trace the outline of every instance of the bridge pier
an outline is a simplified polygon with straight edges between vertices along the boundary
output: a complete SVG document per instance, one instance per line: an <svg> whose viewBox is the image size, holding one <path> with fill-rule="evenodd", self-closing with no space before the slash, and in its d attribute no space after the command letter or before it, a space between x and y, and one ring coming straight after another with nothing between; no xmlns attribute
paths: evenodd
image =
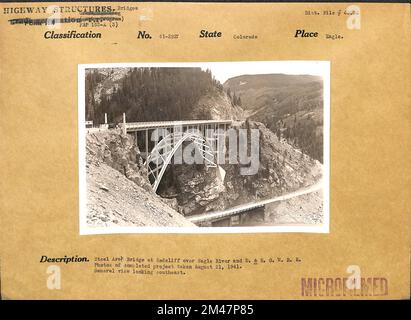
<svg viewBox="0 0 411 320"><path fill-rule="evenodd" d="M240 214L239 217L239 221L240 219L239 224L242 225L245 221L245 219L247 215L247 213L243 213L245 214Z"/></svg>
<svg viewBox="0 0 411 320"><path fill-rule="evenodd" d="M232 222L231 217L230 217L223 219L212 222L211 221L211 226L214 227L230 227L232 226Z"/></svg>

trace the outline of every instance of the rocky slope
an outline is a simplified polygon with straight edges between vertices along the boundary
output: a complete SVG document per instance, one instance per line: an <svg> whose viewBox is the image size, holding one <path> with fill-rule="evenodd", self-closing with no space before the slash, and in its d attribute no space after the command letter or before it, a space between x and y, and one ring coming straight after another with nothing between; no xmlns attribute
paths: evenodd
<svg viewBox="0 0 411 320"><path fill-rule="evenodd" d="M122 81L126 75L130 72L130 68L99 68L98 71L100 77L93 90L94 101L97 103L101 103L101 96L111 96L114 92L122 87ZM90 69L86 69L86 76L91 74L91 72L97 72L96 70Z"/></svg>
<svg viewBox="0 0 411 320"><path fill-rule="evenodd" d="M219 178L218 169L214 168L207 168L203 166L175 165L168 170L168 176L163 177L162 183L167 184L167 180L173 182L167 187L160 188L160 194L166 196L175 195L181 212L185 215L197 214L208 211L219 210L259 199L264 199L280 195L297 190L305 186L309 186L320 180L322 175L322 164L302 153L283 140L279 140L277 136L260 123L256 122L242 122L237 124L237 128L259 129L260 133L260 163L258 171L255 175L240 175L240 165L234 164L225 164L221 165L225 172L224 182Z"/></svg>
<svg viewBox="0 0 411 320"><path fill-rule="evenodd" d="M225 92L214 92L201 97L199 100L193 107L192 113L190 115L190 119L199 119L222 120L220 119L229 120L241 120L245 119L246 115L243 109L239 106L233 105L230 99Z"/></svg>
<svg viewBox="0 0 411 320"><path fill-rule="evenodd" d="M153 192L147 178L147 174L138 150L134 148L133 140L131 136L121 134L121 131L110 130L110 131L91 133L87 134L86 168L87 184L87 225L92 226L109 226L113 225L124 226L195 226L172 208L176 206L175 201L162 199Z"/></svg>
<svg viewBox="0 0 411 320"><path fill-rule="evenodd" d="M135 146L132 135L123 135L120 130L111 130L103 132L91 133L87 134L87 174L89 193L90 212L93 224L99 224L115 220L119 223L126 223L118 217L125 212L131 224L148 223L144 213L158 222L155 212L169 212L172 216L163 218L170 224L175 223L180 224L182 216L202 213L208 211L219 210L259 199L265 199L288 193L313 184L321 179L323 165L294 148L285 141L281 140L261 123L244 121L236 123L235 128L258 129L260 133L259 154L260 163L257 173L253 175L240 175L240 164L226 164L220 165L226 175L223 180L218 168L207 168L202 165L170 165L160 184L158 191L160 197L153 192L147 177L146 169L139 151ZM142 203L146 204L151 202L149 209L140 207ZM106 209L100 207L99 201L101 201ZM107 208L114 208L109 213ZM109 220L106 216L114 218Z"/></svg>

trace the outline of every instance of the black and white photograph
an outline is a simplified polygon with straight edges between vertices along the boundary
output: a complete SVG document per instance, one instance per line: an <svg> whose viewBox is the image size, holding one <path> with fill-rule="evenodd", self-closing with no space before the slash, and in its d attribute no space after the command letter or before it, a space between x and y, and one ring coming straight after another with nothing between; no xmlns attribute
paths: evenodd
<svg viewBox="0 0 411 320"><path fill-rule="evenodd" d="M79 65L79 130L80 234L113 233L151 233L162 232L180 233L293 232L314 232L327 233L329 229L329 135L330 66L328 61L259 61L247 62L138 63Z"/></svg>

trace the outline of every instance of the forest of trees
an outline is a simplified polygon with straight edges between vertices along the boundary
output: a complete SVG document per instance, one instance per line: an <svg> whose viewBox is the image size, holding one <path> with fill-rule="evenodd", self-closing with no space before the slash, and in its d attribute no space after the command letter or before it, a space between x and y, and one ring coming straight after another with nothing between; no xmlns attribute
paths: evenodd
<svg viewBox="0 0 411 320"><path fill-rule="evenodd" d="M223 91L223 87L212 75L210 70L205 71L200 68L133 68L122 80L121 84L109 95L102 94L99 102L94 98L95 87L104 79L97 69L86 75L86 118L97 124L104 122L104 113L108 114L109 122L121 122L123 112L126 112L127 122L150 121L177 120L189 119L190 112L201 96L210 93Z"/></svg>
<svg viewBox="0 0 411 320"><path fill-rule="evenodd" d="M241 97L236 95L235 91L233 94L230 89L229 87L226 92L228 97L230 98L232 106L233 105L242 106Z"/></svg>
<svg viewBox="0 0 411 320"><path fill-rule="evenodd" d="M296 115L293 122L287 124L280 119L276 124L276 128L275 132L278 138L283 138L287 140L287 142L296 147L301 149L304 153L321 162L323 162L323 135L321 130L317 130L320 128L316 122L313 119L309 118L302 120L297 120Z"/></svg>

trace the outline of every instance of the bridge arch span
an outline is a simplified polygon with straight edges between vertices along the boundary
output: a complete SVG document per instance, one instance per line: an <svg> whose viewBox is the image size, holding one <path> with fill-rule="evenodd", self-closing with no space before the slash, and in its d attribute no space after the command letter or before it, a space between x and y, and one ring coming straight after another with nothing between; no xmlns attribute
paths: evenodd
<svg viewBox="0 0 411 320"><path fill-rule="evenodd" d="M215 153L211 145L207 140L200 132L192 131L187 131L185 132L174 132L165 136L157 143L148 156L145 164L148 170L148 176L154 192L156 192L163 176L168 166L171 162L175 154L179 148L184 142L188 141L192 142L204 161L205 167L217 167L217 165Z"/></svg>

